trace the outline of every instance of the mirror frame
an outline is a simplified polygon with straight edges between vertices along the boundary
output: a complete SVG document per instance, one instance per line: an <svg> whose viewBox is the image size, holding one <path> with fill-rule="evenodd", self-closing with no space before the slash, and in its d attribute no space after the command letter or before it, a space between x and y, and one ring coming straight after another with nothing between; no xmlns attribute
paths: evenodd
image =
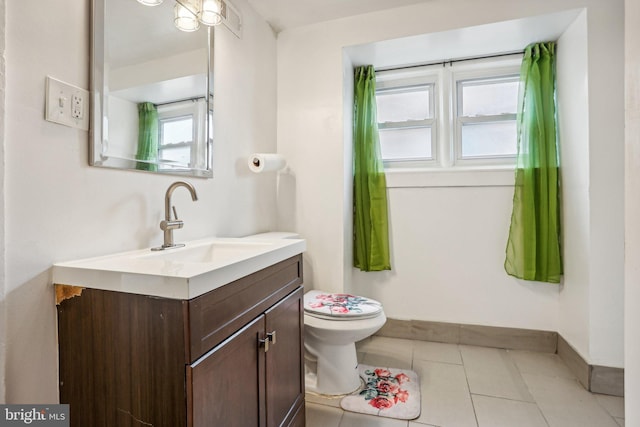
<svg viewBox="0 0 640 427"><path fill-rule="evenodd" d="M118 164L108 164L109 157L108 150L109 143L108 136L109 119L107 115L109 96L108 82L105 77L105 23L106 9L108 0L92 0L91 19L91 53L90 82L91 104L89 142L89 165L99 167L153 173L163 175L174 175L207 178L213 178L213 74L213 66L215 27L208 27L204 28L207 32L207 71L205 87L206 107L204 142L199 141L205 149L206 169L180 167L182 168L174 170L150 171L135 168L136 160L112 156L111 158L116 159Z"/></svg>

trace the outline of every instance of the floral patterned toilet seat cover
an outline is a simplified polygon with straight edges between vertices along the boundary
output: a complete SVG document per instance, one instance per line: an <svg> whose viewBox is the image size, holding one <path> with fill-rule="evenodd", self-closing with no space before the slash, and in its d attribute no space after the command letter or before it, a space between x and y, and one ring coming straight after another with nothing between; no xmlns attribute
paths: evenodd
<svg viewBox="0 0 640 427"><path fill-rule="evenodd" d="M346 320L358 318L368 318L377 316L382 310L382 305L377 301L367 298L350 294L334 293L328 293L315 290L307 292L304 296L304 309L307 313L320 318L325 317L335 319Z"/></svg>

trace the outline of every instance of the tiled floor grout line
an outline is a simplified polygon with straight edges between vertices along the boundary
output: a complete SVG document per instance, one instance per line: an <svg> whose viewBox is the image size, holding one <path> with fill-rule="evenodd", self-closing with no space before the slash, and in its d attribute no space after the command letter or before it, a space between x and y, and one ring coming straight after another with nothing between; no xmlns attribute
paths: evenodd
<svg viewBox="0 0 640 427"><path fill-rule="evenodd" d="M471 392L470 394L473 396L488 397L486 398L498 399L502 400L515 402L522 403L534 404L534 405L538 406L536 402L529 401L499 396L489 395L490 394L475 393Z"/></svg>
<svg viewBox="0 0 640 427"><path fill-rule="evenodd" d="M511 362L515 368L523 383L532 399L534 404L535 404L536 408L542 417L542 418L547 426L550 427L550 423L549 421L540 407L534 395L530 389L528 385L522 376L523 374L520 367L510 351L506 351L506 356Z"/></svg>
<svg viewBox="0 0 640 427"><path fill-rule="evenodd" d="M615 423L619 425L619 424L616 417L612 414L609 411L601 402L598 398L595 399L598 405L599 406L612 418ZM619 419L623 419L625 418L621 418Z"/></svg>
<svg viewBox="0 0 640 427"><path fill-rule="evenodd" d="M547 427L550 427L549 421L548 421L543 412L539 406L535 401L533 402L503 397L489 395L485 394L477 393L471 393L471 396L478 396L485 397L493 399L498 399L502 400L528 404L533 404L541 415ZM473 397L472 402L473 404ZM479 427L479 422L478 425Z"/></svg>
<svg viewBox="0 0 640 427"><path fill-rule="evenodd" d="M551 427L550 423L535 397L531 390L530 390L528 385L522 376L523 374L520 367L515 359L514 359L512 351L506 351L506 355L511 361L518 373L529 394L532 398L533 402L545 423L549 427Z"/></svg>
<svg viewBox="0 0 640 427"><path fill-rule="evenodd" d="M466 367L464 360L464 356L460 350L460 346L458 345L457 344L457 349L460 356L460 359L462 363L462 367L465 375L465 379L469 393L469 398L471 402L471 406L473 410L475 421L477 427L480 427L480 425L477 414L475 401L474 402L471 390L471 386L469 382L468 375Z"/></svg>
<svg viewBox="0 0 640 427"><path fill-rule="evenodd" d="M533 395L531 391L526 383L518 366L516 360L513 359L508 351L502 349L500 352L501 359L503 360L505 366L511 375L519 390L520 397L522 397L524 401L537 404ZM526 392L527 396L522 395Z"/></svg>
<svg viewBox="0 0 640 427"><path fill-rule="evenodd" d="M414 363L415 361L415 351L416 351L415 347L415 343L412 343L411 350L411 370L415 371Z"/></svg>
<svg viewBox="0 0 640 427"><path fill-rule="evenodd" d="M536 402L536 407L541 415L542 417L542 418L548 427L551 427L549 421L542 410Z"/></svg>
<svg viewBox="0 0 640 427"><path fill-rule="evenodd" d="M456 366L461 366L464 364L460 363L456 363L445 361L437 360L433 360L421 358L418 358L417 360L425 362L437 363L442 364Z"/></svg>

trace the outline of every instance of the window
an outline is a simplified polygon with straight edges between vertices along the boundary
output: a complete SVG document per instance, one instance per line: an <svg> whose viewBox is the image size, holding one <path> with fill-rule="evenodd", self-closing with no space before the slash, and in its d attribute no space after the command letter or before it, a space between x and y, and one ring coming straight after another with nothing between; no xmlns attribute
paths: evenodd
<svg viewBox="0 0 640 427"><path fill-rule="evenodd" d="M456 82L457 101L456 130L456 137L458 160L513 158L516 154L517 146L516 121L519 75L509 76L462 80Z"/></svg>
<svg viewBox="0 0 640 427"><path fill-rule="evenodd" d="M194 125L193 115L185 115L187 116L173 117L166 119L161 119L159 129L160 133L158 154L158 158L164 163L176 163L182 165L190 165L191 161L191 152L194 139Z"/></svg>
<svg viewBox="0 0 640 427"><path fill-rule="evenodd" d="M377 72L377 94L378 124L382 157L387 168L400 167L446 167L514 164L517 146L516 119L519 83L519 67L521 55L498 59L451 62L433 65Z"/></svg>
<svg viewBox="0 0 640 427"><path fill-rule="evenodd" d="M186 168L201 168L203 160L198 158L198 150L195 146L199 134L205 132L205 119L206 104L204 99L190 100L170 104L158 105L159 129L158 157L160 170L178 170Z"/></svg>
<svg viewBox="0 0 640 427"><path fill-rule="evenodd" d="M434 115L434 84L394 88L378 90L376 95L380 142L381 150L383 159L396 161L407 160L433 160L435 136Z"/></svg>

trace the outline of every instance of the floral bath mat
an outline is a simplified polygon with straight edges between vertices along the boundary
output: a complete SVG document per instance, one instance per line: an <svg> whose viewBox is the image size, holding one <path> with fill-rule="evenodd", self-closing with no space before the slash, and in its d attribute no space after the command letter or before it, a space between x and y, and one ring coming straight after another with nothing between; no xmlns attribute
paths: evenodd
<svg viewBox="0 0 640 427"><path fill-rule="evenodd" d="M359 391L345 397L341 400L341 406L344 410L398 419L409 420L419 417L421 409L420 389L418 376L414 371L364 365L360 364L358 368L360 375L364 382L364 388Z"/></svg>

